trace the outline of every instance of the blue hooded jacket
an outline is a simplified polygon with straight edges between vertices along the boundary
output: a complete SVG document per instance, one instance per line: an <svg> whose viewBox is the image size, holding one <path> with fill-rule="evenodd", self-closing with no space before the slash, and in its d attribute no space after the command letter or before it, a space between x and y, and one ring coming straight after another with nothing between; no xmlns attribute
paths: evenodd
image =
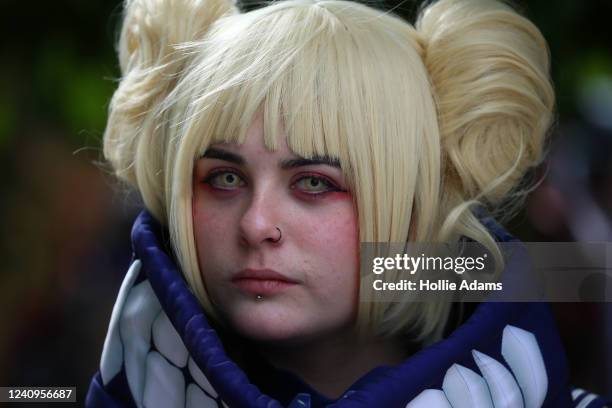
<svg viewBox="0 0 612 408"><path fill-rule="evenodd" d="M227 355L220 338L208 321L202 308L161 243L161 228L147 212L143 211L136 220L132 232L134 259L123 282L113 310L102 354L99 372L93 377L86 399L86 407L155 407L308 408L369 408L376 407L441 408L456 407L595 408L611 404L602 398L583 390L570 388L567 361L548 305L544 303L516 303L484 302L478 305L469 318L448 337L421 350L397 366L381 366L365 374L337 400L331 400L318 393L294 375L274 368L255 356L240 367ZM489 216L480 219L500 242L516 240Z"/></svg>

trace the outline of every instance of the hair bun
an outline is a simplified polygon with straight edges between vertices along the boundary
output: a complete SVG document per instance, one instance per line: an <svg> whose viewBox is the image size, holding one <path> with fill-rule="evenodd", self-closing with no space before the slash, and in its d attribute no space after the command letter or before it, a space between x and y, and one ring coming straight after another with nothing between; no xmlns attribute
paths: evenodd
<svg viewBox="0 0 612 408"><path fill-rule="evenodd" d="M223 15L238 12L233 3L227 0L126 0L124 6L124 17L118 45L118 51L122 77L118 87L114 94L109 107L109 117L104 137L104 155L113 167L117 176L127 182L141 188L139 181L142 177L159 179L159 170L163 169L162 162L163 149L155 139L153 121L147 120L157 102L171 91L187 60L186 55L181 55L177 46L202 39L212 24ZM135 165L137 155L147 155L158 162L157 170L153 175ZM160 208L152 203L147 203L150 209Z"/></svg>
<svg viewBox="0 0 612 408"><path fill-rule="evenodd" d="M554 99L554 94L548 74L549 64L547 44L538 29L528 20L503 3L487 0L442 0L422 10L416 25L424 45L423 58L430 75L438 110L442 149L445 159L445 190L458 194L464 199L482 198L490 204L496 204L516 186L529 167L538 164L542 156L545 137L551 122Z"/></svg>

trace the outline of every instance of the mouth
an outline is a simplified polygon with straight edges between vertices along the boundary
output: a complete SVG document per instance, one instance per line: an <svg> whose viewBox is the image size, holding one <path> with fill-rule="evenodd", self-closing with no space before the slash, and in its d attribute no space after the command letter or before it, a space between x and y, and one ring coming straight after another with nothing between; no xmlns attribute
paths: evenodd
<svg viewBox="0 0 612 408"><path fill-rule="evenodd" d="M275 271L268 269L244 269L235 275L231 281L235 285L241 290L251 295L273 295L284 291L298 284L298 281L287 277Z"/></svg>

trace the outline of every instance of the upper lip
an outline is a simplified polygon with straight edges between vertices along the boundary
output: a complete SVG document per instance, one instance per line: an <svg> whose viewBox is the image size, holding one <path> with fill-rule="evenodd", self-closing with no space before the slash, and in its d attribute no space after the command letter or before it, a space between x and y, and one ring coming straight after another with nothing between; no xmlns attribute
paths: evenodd
<svg viewBox="0 0 612 408"><path fill-rule="evenodd" d="M280 273L270 269L254 269L248 268L242 270L235 275L232 279L234 281L244 279L267 280L276 280L285 282L290 283L298 283L298 281L290 278Z"/></svg>

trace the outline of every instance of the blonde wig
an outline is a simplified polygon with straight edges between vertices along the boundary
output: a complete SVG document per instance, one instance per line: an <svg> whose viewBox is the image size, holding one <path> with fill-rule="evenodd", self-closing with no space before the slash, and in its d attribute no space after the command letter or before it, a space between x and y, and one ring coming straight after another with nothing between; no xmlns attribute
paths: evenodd
<svg viewBox="0 0 612 408"><path fill-rule="evenodd" d="M396 16L345 0L285 0L244 14L226 0L127 0L119 47L122 78L112 100L104 140L104 153L119 178L137 187L152 215L169 228L172 246L185 277L208 313L217 319L199 271L192 224L192 173L195 160L213 143L228 142L241 143L256 111L263 110L266 147L276 149L280 126L285 131L289 148L300 157L329 156L337 158L350 186L358 211L361 242L449 241L465 235L496 251L495 241L468 208L477 201L494 208L515 189L525 172L540 160L555 98L548 78L548 54L545 40L533 24L502 2L483 0L440 0L423 9L414 26ZM450 313L447 301L420 303L359 302L359 326L383 335L398 335L409 329L422 341L437 338Z"/></svg>

